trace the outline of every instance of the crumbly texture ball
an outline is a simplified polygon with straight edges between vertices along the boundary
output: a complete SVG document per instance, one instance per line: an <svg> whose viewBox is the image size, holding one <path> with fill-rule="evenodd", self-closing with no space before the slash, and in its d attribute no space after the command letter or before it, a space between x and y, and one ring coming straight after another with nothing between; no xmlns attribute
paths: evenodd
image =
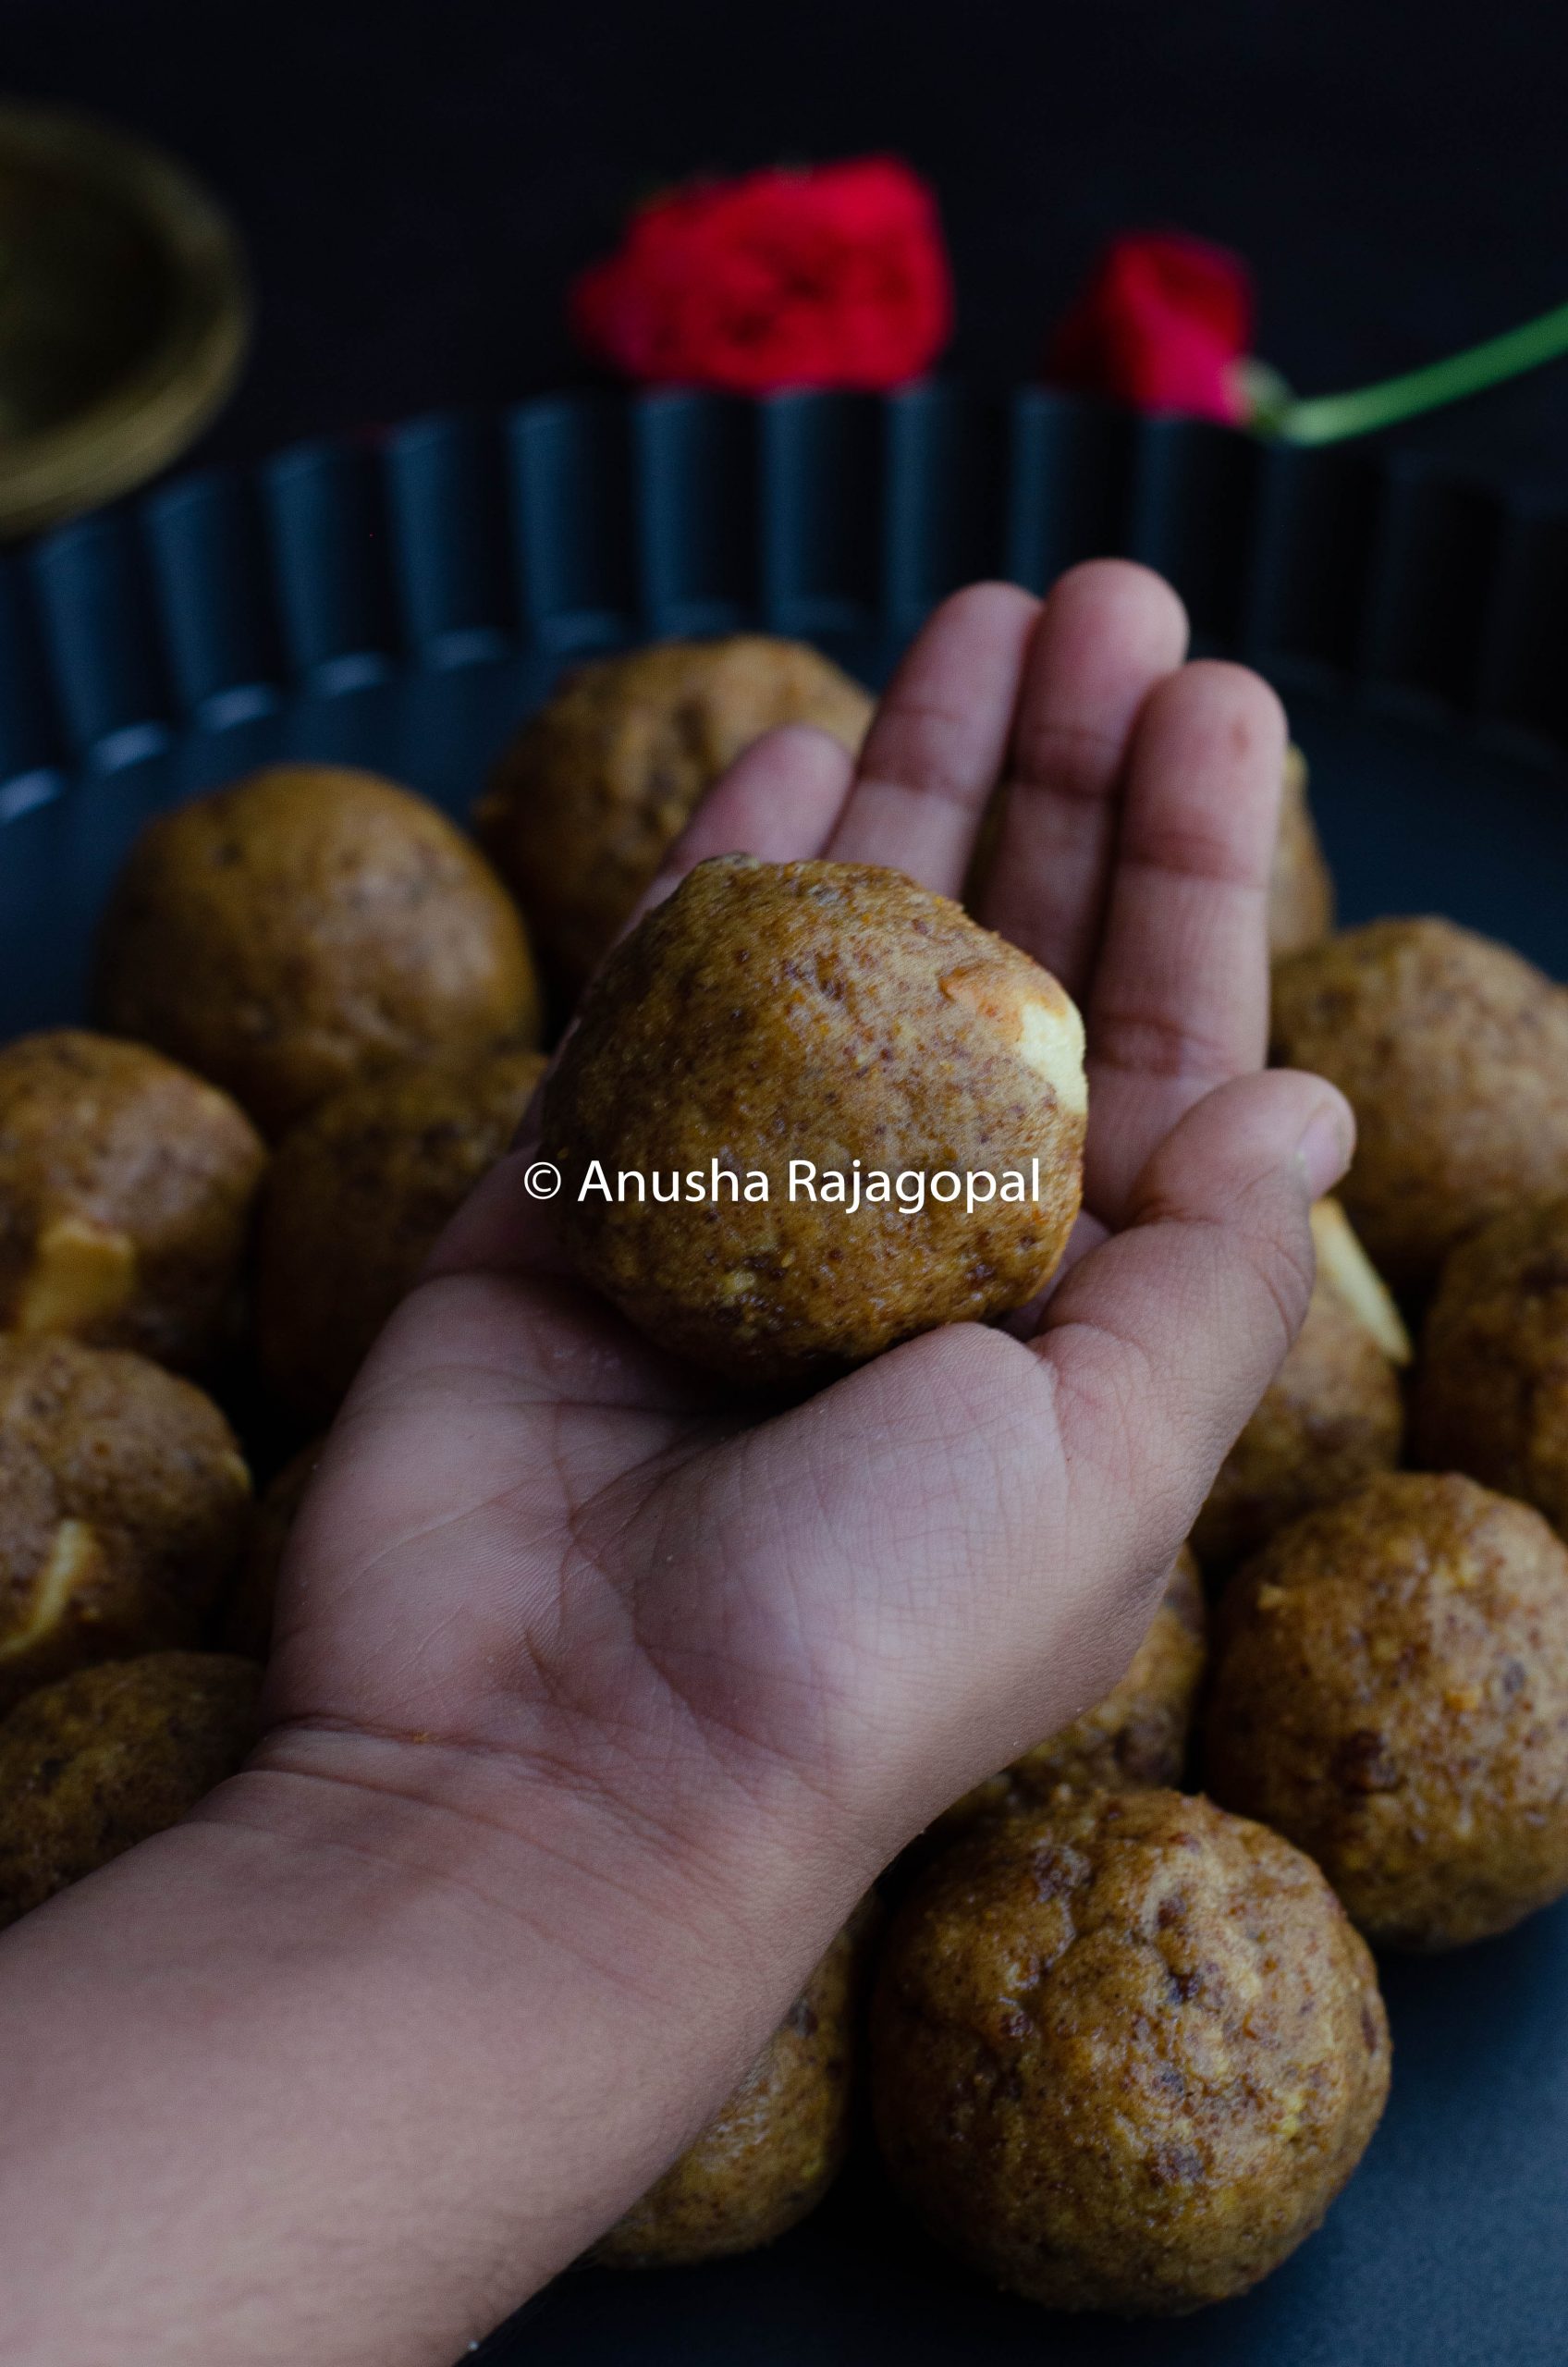
<svg viewBox="0 0 1568 2367"><path fill-rule="evenodd" d="M0 1339L0 1708L79 1665L195 1640L238 1555L250 1505L250 1479L233 1435L218 1408L195 1386L128 1352L94 1349L70 1341Z"/></svg>
<svg viewBox="0 0 1568 2367"><path fill-rule="evenodd" d="M482 840L521 901L543 960L560 987L574 996L607 950L702 796L747 747L774 727L794 723L814 724L856 751L868 726L874 703L860 686L805 644L759 635L739 635L712 641L672 641L595 661L572 671L505 751L474 818Z"/></svg>
<svg viewBox="0 0 1568 2367"><path fill-rule="evenodd" d="M1196 1698L1207 1661L1205 1600L1196 1564L1185 1547L1175 1564L1165 1594L1127 1672L1104 1699L961 1799L928 1829L935 1839L956 1834L984 1815L1018 1813L1049 1802L1059 1785L1104 1790L1175 1786L1182 1781Z"/></svg>
<svg viewBox="0 0 1568 2367"><path fill-rule="evenodd" d="M1308 768L1301 750L1293 745L1287 750L1280 818L1269 884L1268 932L1270 953L1277 958L1319 942L1330 932L1334 914L1333 880L1317 835L1307 795Z"/></svg>
<svg viewBox="0 0 1568 2367"><path fill-rule="evenodd" d="M261 1670L252 1662L218 1654L168 1651L80 1670L31 1695L0 1723L0 1927L8 1924L137 1843L174 1823L240 1766L257 1738Z"/></svg>
<svg viewBox="0 0 1568 2367"><path fill-rule="evenodd" d="M283 1138L274 1160L263 1201L255 1287L255 1317L262 1366L272 1385L304 1414L324 1420L335 1411L384 1321L414 1282L435 1241L475 1183L508 1147L545 1065L541 1054L502 1049L450 1062L398 1068L333 1097Z"/></svg>
<svg viewBox="0 0 1568 2367"><path fill-rule="evenodd" d="M818 862L775 865L740 856L704 863L619 946L595 981L544 1098L542 1153L563 1171L557 1222L582 1270L661 1343L738 1380L780 1382L824 1375L938 1324L989 1318L1029 1300L1055 1269L1079 1204L1085 1101L1082 1022L1057 981L950 903L889 870ZM940 1172L994 1179L996 1199L937 1198L927 1181ZM704 1197L654 1203L654 1173L694 1178ZM595 1159L614 1194L623 1174L651 1179L619 1200L594 1189ZM896 1197L900 1172L925 1190L917 1212ZM862 1206L850 1208L855 1160L861 1164ZM830 1174L843 1178L843 1203L826 1198Z"/></svg>
<svg viewBox="0 0 1568 2367"><path fill-rule="evenodd" d="M386 779L350 769L302 765L272 767L153 819L134 844L101 926L96 989L97 1014L111 1032L147 1040L228 1089L271 1135L374 1065L470 1049L502 1040L536 1041L539 1011L531 958L519 914L486 861L435 807Z"/></svg>
<svg viewBox="0 0 1568 2367"><path fill-rule="evenodd" d="M1409 1359L1409 1344L1397 1308L1366 1260L1336 1202L1324 1200L1311 1212L1318 1270L1304 1328L1226 1459L1194 1530L1194 1545L1210 1576L1224 1575L1292 1521L1350 1492L1373 1473L1397 1466L1403 1447L1405 1411L1396 1368Z"/></svg>
<svg viewBox="0 0 1568 2367"><path fill-rule="evenodd" d="M255 1504L238 1578L227 1610L223 1640L227 1650L263 1663L270 1654L278 1576L285 1547L307 1489L320 1460L324 1442L317 1439L292 1457L273 1478Z"/></svg>
<svg viewBox="0 0 1568 2367"><path fill-rule="evenodd" d="M862 1969L866 1954L867 1915L864 1909L838 1935L801 1995L746 2077L690 2147L595 2248L594 2260L618 2268L687 2265L749 2250L773 2241L817 2207L839 2172L850 2141Z"/></svg>
<svg viewBox="0 0 1568 2367"><path fill-rule="evenodd" d="M1535 1504L1562 1533L1568 1534L1568 1197L1520 1208L1495 1220L1449 1255L1426 1323L1413 1405L1415 1458L1433 1469L1460 1469L1507 1494Z"/></svg>
<svg viewBox="0 0 1568 2367"><path fill-rule="evenodd" d="M1273 1050L1280 1061L1326 1075L1346 1094L1356 1114L1359 1139L1353 1167L1341 1190L1345 1208L1376 1267L1400 1294L1427 1289L1452 1244L1508 1207L1568 1189L1568 994L1512 950L1442 919L1383 919L1279 963L1273 979Z"/></svg>
<svg viewBox="0 0 1568 2367"><path fill-rule="evenodd" d="M174 1367L199 1367L214 1358L231 1328L234 1298L265 1149L249 1120L228 1096L147 1048L80 1030L59 1029L23 1036L0 1049L0 1329L31 1336L61 1332L99 1345L128 1347Z"/></svg>
<svg viewBox="0 0 1568 2367"><path fill-rule="evenodd" d="M1319 1862L1360 1928L1378 1944L1421 1950L1445 1948L1502 1931L1568 1889L1568 1553L1539 1515L1460 1477L1389 1474L1284 1531L1236 1577L1220 1604L1206 1727L1207 1785L1219 1800L1284 1833Z"/></svg>
<svg viewBox="0 0 1568 2367"><path fill-rule="evenodd" d="M935 2234L987 2277L1048 2307L1136 2315L1177 2313L1241 2292L1269 2272L1317 2227L1360 2158L1383 2108L1390 2065L1387 2026L1371 1959L1317 1868L1281 1838L1199 1799L1167 1792L1063 1793L1033 1814L981 1825L932 1867L894 1920L872 2008L873 2102L880 2144L892 2178Z"/></svg>

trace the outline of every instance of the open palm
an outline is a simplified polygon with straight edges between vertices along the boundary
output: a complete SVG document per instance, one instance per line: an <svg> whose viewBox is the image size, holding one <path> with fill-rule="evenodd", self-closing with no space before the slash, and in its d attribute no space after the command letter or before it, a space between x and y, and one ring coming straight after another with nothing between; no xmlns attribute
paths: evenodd
<svg viewBox="0 0 1568 2367"><path fill-rule="evenodd" d="M1279 705L1258 680L1231 666L1182 663L1186 626L1173 594L1141 569L1100 561L1067 576L1043 605L1011 586L980 585L949 599L917 640L883 702L858 766L819 734L790 730L760 743L712 792L655 892L717 852L878 862L957 895L998 782L1007 801L978 914L1057 974L1085 1012L1091 1096L1085 1206L1070 1272L1027 1325L950 1328L908 1343L800 1404L763 1407L657 1351L563 1267L514 1153L480 1188L371 1356L332 1438L286 1571L273 1693L275 1758L448 1791L502 1817L516 1772L574 1788L689 1859L743 1853L748 1831L780 1830L815 1870L803 1887L798 1962L777 1970L783 1997L854 1892L937 1808L1103 1692L1125 1662L1217 1466L1294 1334L1311 1283L1307 1200L1335 1179L1349 1150L1348 1113L1317 1080L1261 1074L1267 1008L1267 888L1284 747Z"/></svg>

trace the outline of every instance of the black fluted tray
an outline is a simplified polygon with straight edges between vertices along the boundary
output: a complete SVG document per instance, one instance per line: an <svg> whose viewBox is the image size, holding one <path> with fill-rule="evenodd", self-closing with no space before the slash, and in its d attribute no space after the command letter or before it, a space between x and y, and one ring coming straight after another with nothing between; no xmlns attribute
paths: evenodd
<svg viewBox="0 0 1568 2367"><path fill-rule="evenodd" d="M755 404L692 395L537 400L504 417L425 419L380 438L293 448L251 475L199 475L62 530L0 564L0 1033L80 1009L85 945L104 883L144 813L266 757L287 752L385 764L461 812L496 743L570 656L644 636L758 625L816 639L873 681L942 593L984 572L1042 587L1076 558L1121 550L1165 570L1187 598L1199 645L1247 656L1287 690L1305 739L1364 748L1377 776L1423 775L1414 804L1333 756L1319 767L1319 790L1351 910L1438 901L1552 960L1556 899L1532 852L1560 806L1552 774L1568 745L1568 516L1355 451L1296 452L1198 422L1145 421L1033 388L1001 403L937 384L889 398L791 395Z"/></svg>
<svg viewBox="0 0 1568 2367"><path fill-rule="evenodd" d="M574 656L645 637L753 626L811 637L875 685L937 597L980 573L1043 587L1077 558L1122 551L1162 569L1187 598L1199 646L1258 664L1286 693L1347 916L1437 908L1510 940L1562 975L1568 840L1568 516L1360 452L1292 453L1200 423L1144 421L1034 389L995 403L938 384L888 399L790 396L755 405L687 395L540 400L501 418L425 419L379 438L299 448L251 474L193 476L0 561L0 1033L82 1015L91 932L109 878L147 813L279 754L368 764L396 773L462 815L505 733ZM764 2255L697 2272L569 2275L484 2350L496 2367L804 2367L803 2362L1156 2367L1559 2367L1568 2356L1568 1908L1483 1949L1387 1970L1395 2036L1394 2097L1366 2163L1324 2231L1253 2297L1171 2325L1048 2319L953 2272L899 2215L863 2161L815 2220Z"/></svg>

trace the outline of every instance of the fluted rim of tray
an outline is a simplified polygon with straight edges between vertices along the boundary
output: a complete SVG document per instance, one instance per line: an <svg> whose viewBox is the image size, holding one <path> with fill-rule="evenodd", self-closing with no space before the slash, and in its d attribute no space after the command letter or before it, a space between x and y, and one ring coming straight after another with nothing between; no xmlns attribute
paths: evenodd
<svg viewBox="0 0 1568 2367"><path fill-rule="evenodd" d="M1145 418L1035 386L995 399L938 380L883 397L799 393L753 401L685 392L543 397L502 412L424 416L378 435L300 444L251 469L194 473L53 532L0 560L0 821L62 790L74 770L126 763L190 729L216 730L300 691L325 695L398 674L498 658L520 647L570 655L649 636L757 628L826 640L910 632L948 590L995 574L1040 591L1077 558L1120 553L1159 569L1186 599L1198 646L1247 658L1280 681L1362 698L1553 763L1568 752L1568 510L1363 448L1304 451L1191 419Z"/></svg>

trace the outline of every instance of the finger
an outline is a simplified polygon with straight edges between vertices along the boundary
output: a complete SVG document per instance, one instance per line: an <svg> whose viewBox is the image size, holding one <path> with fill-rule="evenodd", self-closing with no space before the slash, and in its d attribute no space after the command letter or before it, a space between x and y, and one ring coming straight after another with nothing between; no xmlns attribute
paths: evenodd
<svg viewBox="0 0 1568 2367"><path fill-rule="evenodd" d="M668 895L698 863L718 854L749 853L769 861L804 860L821 856L843 810L854 776L854 760L841 743L827 732L806 725L790 725L774 730L752 745L713 785L673 845L625 926L628 930Z"/></svg>
<svg viewBox="0 0 1568 2367"><path fill-rule="evenodd" d="M1088 1203L1108 1223L1118 1225L1125 1196L1158 1144L1182 1115L1216 1085L1259 1068L1265 1055L1268 1015L1268 895L1282 784L1286 726L1278 698L1259 678L1236 666L1202 662L1185 667L1152 690L1139 719L1130 754L1103 937L1085 1012L1092 1117L1085 1182Z"/></svg>
<svg viewBox="0 0 1568 2367"><path fill-rule="evenodd" d="M962 890L982 816L1001 773L1039 602L1012 584L981 583L959 592L941 605L908 651L876 712L860 757L852 790L827 850L832 859L892 865L938 893L956 897Z"/></svg>
<svg viewBox="0 0 1568 2367"><path fill-rule="evenodd" d="M1315 1269L1308 1207L1343 1175L1354 1146L1354 1121L1342 1096L1320 1078L1280 1070L1228 1083L1190 1110L1150 1159L1129 1196L1126 1228L1075 1267L1051 1300L1034 1346L1053 1373L1066 1467L1092 1531L1108 1518L1133 1523L1131 1552L1154 1565L1186 1536L1221 1460L1256 1404L1304 1320Z"/></svg>
<svg viewBox="0 0 1568 2367"><path fill-rule="evenodd" d="M1120 560L1096 560L1071 570L1052 589L1037 625L1024 676L996 849L979 900L981 917L1054 973L1076 998L1084 992L1101 926L1115 835L1117 802L1133 725L1152 687L1182 662L1187 638L1185 610L1170 587L1145 568Z"/></svg>

